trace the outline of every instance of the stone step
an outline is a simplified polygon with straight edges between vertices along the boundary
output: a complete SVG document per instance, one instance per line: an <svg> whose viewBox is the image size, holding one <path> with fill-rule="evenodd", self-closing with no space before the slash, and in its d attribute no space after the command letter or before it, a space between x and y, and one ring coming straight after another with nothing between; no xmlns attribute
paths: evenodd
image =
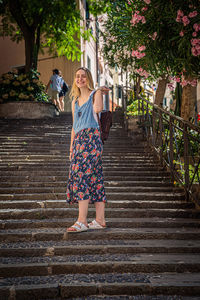
<svg viewBox="0 0 200 300"><path fill-rule="evenodd" d="M36 228L30 229L32 228L27 229L21 228L19 233L19 229L5 230L0 230L0 242L9 243L9 242L36 241L48 241L52 240L56 241L67 240L94 240L100 240L104 239L111 240L127 240L156 239L184 240L200 240L200 228L109 228L101 230L88 230L87 232L77 233L67 233L65 228L42 228L40 229Z"/></svg>
<svg viewBox="0 0 200 300"><path fill-rule="evenodd" d="M62 163L65 162L69 163L69 161L68 157L60 155L39 155L41 154L36 155L32 154L33 155L25 155L27 154L21 155L16 154L14 155L8 154L4 155L2 154L0 159L0 163L6 163L12 161L12 163L16 163L18 162L22 163L35 161L48 162ZM146 164L153 164L158 163L159 165L159 160L153 157L146 157L139 155L135 155L134 157L130 157L130 161L135 165ZM115 166L130 166L130 162L123 161L119 159L115 158L116 159L110 160L105 154L103 157L103 163L108 165ZM66 152L69 154L69 151Z"/></svg>
<svg viewBox="0 0 200 300"><path fill-rule="evenodd" d="M61 187L66 186L66 180L64 181L53 181L53 180L45 182L37 181L25 181L24 183L24 179L22 176L21 181L15 181L11 182L7 181L1 181L0 184L0 188L11 188L18 187L23 188L32 187L30 188L37 187L51 187L56 185L57 187ZM170 182L165 181L167 182L161 181L163 182L151 181L119 181L109 180L111 181L104 180L104 185L106 188L109 187L136 187L134 186L140 187L144 187L142 186L149 187L162 187L160 186L167 187L173 187L174 185Z"/></svg>
<svg viewBox="0 0 200 300"><path fill-rule="evenodd" d="M60 181L65 181L65 183L68 179L68 174L62 175L43 175L45 174L40 175L36 175L32 173L27 174L23 175L17 174L12 176L12 173L7 175L3 174L1 176L1 182L20 182L18 181L27 182L38 182L40 179L40 182L44 182L53 181L54 183ZM117 175L104 175L105 182L110 180L113 181L118 181L124 184L125 183L132 180L135 181L141 181L139 182L146 181L151 181L162 184L163 182L172 184L171 182L170 175L168 174L164 176L160 176L158 175L154 176L147 175L140 173L142 174L124 175L123 176Z"/></svg>
<svg viewBox="0 0 200 300"><path fill-rule="evenodd" d="M171 200L169 199L178 200L184 200L185 198L184 194L182 193L165 192L165 191L156 192L152 192L146 191L148 192L142 191L144 192L133 192L135 193L122 192L121 191L119 195L117 192L106 193L108 201L109 200ZM21 194L1 194L0 197L0 201L13 200L17 201L24 200L35 200L39 201L48 200L66 200L66 194L64 193L57 193L59 192L51 193L47 193L43 192L45 193Z"/></svg>
<svg viewBox="0 0 200 300"><path fill-rule="evenodd" d="M31 171L43 170L43 174L45 172L57 172L58 169L60 173L61 171L65 172L69 169L69 165L64 164L60 165L40 164L32 163L28 163L24 165L13 165L11 164L7 166L2 166L1 168L1 172L7 172L5 173L11 172L15 172L16 174L16 171L22 173L20 172L26 171L33 172ZM104 165L103 166L104 174L116 172L117 173L122 173L126 174L129 173L133 173L142 172L146 174L150 172L154 173L155 172L162 172L163 170L161 167L157 166L140 166L134 167L134 166L127 168L129 167L111 167Z"/></svg>
<svg viewBox="0 0 200 300"><path fill-rule="evenodd" d="M65 191L68 178L69 162L68 158L71 126L68 116L64 114L52 120L26 120L0 123L0 131L4 133L0 137L0 172L0 254L1 258L0 299L13 300L43 300L52 299L57 300L80 297L81 300L98 295L107 299L107 295L118 297L124 294L127 300L134 295L140 299L141 295L149 296L155 300L154 295L164 296L168 300L172 300L177 294L180 300L180 295L192 297L200 294L200 212L194 209L194 204L185 202L184 190L174 187L170 177L170 173L160 167L159 161L148 148L146 142L137 140L131 141L119 124L113 125L108 141L104 144L103 164L105 183L108 201L106 208L107 230L90 230L79 234L67 233L65 229L75 222L78 212L77 205L67 206ZM89 219L95 219L95 210L92 206L89 210Z"/></svg>
<svg viewBox="0 0 200 300"><path fill-rule="evenodd" d="M67 136L63 134L62 136L51 138L45 137L44 136L42 140L32 139L29 140L25 138L20 141L21 140L12 140L1 142L0 150L1 149L3 149L12 147L16 148L21 147L21 145L28 147L31 145L33 147L42 147L40 146L48 147L48 146L50 142L52 146L56 145L57 147L58 148L67 147L69 146L69 142L70 136L68 139ZM144 144L132 145L129 140L125 139L126 140L118 142L116 139L111 139L113 140L108 143L104 149L113 148L113 146L117 146L118 149L123 149L125 148L129 150L132 149L137 149L135 150L141 149L143 152L144 148Z"/></svg>
<svg viewBox="0 0 200 300"><path fill-rule="evenodd" d="M195 208L195 204L190 202L174 201L166 201L168 202L162 201L141 201L143 200L137 201L124 200L120 201L110 200L106 205L107 208L122 208L120 207L127 208L154 208L163 209L161 208L168 209L178 209ZM24 209L45 208L66 208L66 202L65 200L55 201L56 200L49 201L45 201L37 202L33 200L19 201L10 200L8 201L0 201L0 209ZM73 205L73 204L69 206L72 207L77 207L77 204Z"/></svg>
<svg viewBox="0 0 200 300"><path fill-rule="evenodd" d="M87 300L96 300L100 299L113 300L135 300L167 300L171 299L176 300L199 300L199 297L186 296L186 297L178 295L150 295L152 296L146 295L137 295L133 296L121 295L112 295L114 296L105 295L101 296L95 295L91 296L87 296ZM69 299L83 300L83 298L81 297L77 297L75 298L71 298ZM63 300L60 298L54 298L54 300ZM48 298L47 300L49 300Z"/></svg>
<svg viewBox="0 0 200 300"><path fill-rule="evenodd" d="M140 176L141 178L141 175L144 179L147 176L153 176L153 177L157 176L161 177L162 176L166 177L170 175L169 174L167 171L157 171L159 170L151 171L147 171L143 170L139 171L139 169L137 172L133 171L125 172L127 171L119 171L117 172L113 170L111 171L104 170L104 177L108 176L112 176L115 180L115 176L123 176L121 175L128 176L133 176L136 178ZM3 171L3 176L11 176L9 177L16 176L52 176L52 170L41 170L34 169L36 170L30 172L30 170L24 170L8 171L10 170ZM53 172L53 176L61 176L65 175L66 177L67 167L66 169L59 171L61 170L54 170Z"/></svg>
<svg viewBox="0 0 200 300"><path fill-rule="evenodd" d="M64 144L59 143L55 140L54 144L49 140L48 139L46 143L42 143L36 144L38 143L25 142L25 141L19 144L14 144L4 145L0 146L0 151L4 151L2 152L9 151L11 152L16 151L20 151L25 152L23 151L34 152L42 152L44 151L48 153L49 150L53 150L56 146L56 150L62 151L62 152L66 151L65 152L69 150L69 141ZM123 154L128 155L133 155L133 153L137 153L142 154L146 153L146 152L143 146L127 146L126 148L126 144L122 145L118 144L116 148L112 143L109 147L104 147L104 154L117 155ZM64 135L63 138L65 138Z"/></svg>
<svg viewBox="0 0 200 300"><path fill-rule="evenodd" d="M177 219L172 218L160 217L130 218L125 218L106 218L106 221L108 228L146 228L150 227L169 228L178 228L183 227L192 228L200 228L200 219L182 218L175 218ZM6 229L29 228L43 228L41 227L49 228L47 227L54 228L52 227L59 228L66 228L70 226L74 223L74 218L65 217L57 218L54 215L52 218L48 218L36 219L32 218L28 219L5 219L1 220L0 225L0 229Z"/></svg>
<svg viewBox="0 0 200 300"><path fill-rule="evenodd" d="M61 165L65 164L66 165L70 165L70 163L68 157L58 158L57 158L53 156L50 158L42 158L38 157L34 158L30 158L28 155L25 157L20 159L16 158L11 158L7 156L6 155L7 159L1 157L0 162L1 167L9 165L8 164L8 163L12 163L12 165L25 165L29 163L38 163L50 165L54 165L56 164ZM137 159L133 159L131 163L132 166L133 164L133 167L140 167L141 165L150 166L155 166L155 163L159 163L154 160ZM107 159L108 160L103 159L103 164L108 167L121 167L125 168L126 167L130 167L130 162L128 163L118 160L113 161L115 162L111 162Z"/></svg>
<svg viewBox="0 0 200 300"><path fill-rule="evenodd" d="M56 299L69 299L67 298L76 299L73 297L80 297L86 299L91 299L86 296L97 295L104 295L104 300L107 294L108 296L115 295L117 300L120 295L146 295L144 299L146 300L147 295L151 295L151 300L153 295L174 295L190 296L185 299L190 300L192 296L198 296L200 293L200 273L188 273L184 274L180 273L149 273L145 274L131 273L102 273L104 274L95 273L93 274L66 274L47 276L33 276L1 279L2 283L0 290L2 296L2 300L12 299L13 297L17 300ZM163 300L167 299L167 300L177 299L173 296L171 299L167 296L169 298L159 298ZM177 300L183 300L179 296ZM129 297L127 299L135 299ZM94 300L96 298L90 298Z"/></svg>
<svg viewBox="0 0 200 300"><path fill-rule="evenodd" d="M61 168L62 169L70 166L70 162L66 161L63 160L59 162L53 161L36 161L32 161L28 160L24 162L16 162L10 161L6 163L2 163L0 164L1 168L1 172L2 172L7 168L12 169L16 168L20 166L20 168L25 168L28 166L29 168L42 166L43 167L55 169L56 167L60 169ZM150 164L151 163L143 163L141 162L140 164L132 162L132 166L128 165L116 164L112 164L104 163L103 161L103 167L109 170L110 169L118 170L121 169L127 171L132 170L143 169L152 170L156 169L163 170L163 168L155 165L155 162Z"/></svg>
<svg viewBox="0 0 200 300"><path fill-rule="evenodd" d="M119 216L122 218L141 218L150 217L173 218L200 218L200 211L193 209L152 209L153 208L146 209L134 208L136 209L110 208L106 208L105 212L107 218L118 218ZM35 219L51 218L56 216L60 218L63 217L77 217L77 208L41 208L37 209L16 209L12 210L6 209L0 209L0 219L24 219L25 216L27 220L32 218ZM95 218L95 209L89 207L88 214L88 218Z"/></svg>
<svg viewBox="0 0 200 300"><path fill-rule="evenodd" d="M182 273L187 272L200 273L200 254L161 254L163 253L155 254L152 253L148 254L127 254L102 254L58 256L26 257L5 257L0 258L0 278L26 276L44 276L62 274L71 274L82 273L86 274L99 273L111 273L109 272L121 273L122 267L124 273L130 273L135 272L142 273L171 272Z"/></svg>
<svg viewBox="0 0 200 300"><path fill-rule="evenodd" d="M135 187L137 186L127 187L116 187L118 186L112 187L108 186L106 187L106 191L109 195L109 193L116 193L120 194L127 193L155 193L153 192L160 193L172 193L176 194L180 193L184 193L184 191L182 188L174 187L155 187L141 186ZM21 194L31 194L38 193L36 194L51 193L65 193L67 184L66 183L61 187L57 187L56 183L51 187L29 187L25 188L19 187L0 187L0 195L7 194L16 194L14 195Z"/></svg>
<svg viewBox="0 0 200 300"><path fill-rule="evenodd" d="M149 254L162 253L166 255L169 253L174 254L186 253L191 254L196 254L200 255L200 241L196 240L145 240L141 239L136 241L132 240L97 240L57 241L55 244L55 241L44 241L7 243L0 244L0 257L29 257L46 256L51 257L55 256L78 255L92 255L96 254L100 255L111 254L145 254Z"/></svg>
<svg viewBox="0 0 200 300"><path fill-rule="evenodd" d="M124 156L126 155L116 156L112 155L108 156L109 155L103 155L102 157L103 163L108 164L114 165L115 164L122 165L126 159L127 160L129 161L129 166L136 163L140 164L147 163L145 164L151 163L155 163L159 165L159 162L152 157L145 157L144 155ZM61 160L69 162L68 161L68 157L69 153L67 150L65 153L61 154L56 152L56 150L52 151L50 154L46 154L46 158L44 157L40 157L40 154L30 154L26 153L24 154L25 158L20 159L26 161L26 157L36 156L35 157L34 159L37 159L45 161L54 160ZM1 153L1 161L4 162L4 157L8 157L8 162L12 162L12 156L17 156L17 153L13 153L11 156L9 151L6 153Z"/></svg>

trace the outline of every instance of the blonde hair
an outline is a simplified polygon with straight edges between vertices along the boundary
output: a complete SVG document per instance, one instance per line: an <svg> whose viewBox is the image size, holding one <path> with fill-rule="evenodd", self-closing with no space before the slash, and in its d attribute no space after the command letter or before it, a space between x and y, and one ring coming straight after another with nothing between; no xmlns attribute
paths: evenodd
<svg viewBox="0 0 200 300"><path fill-rule="evenodd" d="M87 86L89 90L94 90L94 85L91 72L90 71L90 70L84 67L81 67L77 69L75 73L74 79L71 90L70 95L69 95L71 99L75 99L81 95L80 89L77 87L75 79L76 77L77 72L80 70L81 70L85 71L87 83Z"/></svg>

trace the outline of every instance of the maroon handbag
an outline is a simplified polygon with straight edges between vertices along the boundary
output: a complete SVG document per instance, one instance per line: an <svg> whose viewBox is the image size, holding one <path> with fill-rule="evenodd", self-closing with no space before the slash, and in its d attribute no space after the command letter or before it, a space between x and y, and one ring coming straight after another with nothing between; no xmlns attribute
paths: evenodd
<svg viewBox="0 0 200 300"><path fill-rule="evenodd" d="M112 113L109 111L103 111L102 110L101 114L100 119L98 113L97 115L98 121L100 129L101 134L101 138L104 145L104 141L108 139L110 129L112 126Z"/></svg>

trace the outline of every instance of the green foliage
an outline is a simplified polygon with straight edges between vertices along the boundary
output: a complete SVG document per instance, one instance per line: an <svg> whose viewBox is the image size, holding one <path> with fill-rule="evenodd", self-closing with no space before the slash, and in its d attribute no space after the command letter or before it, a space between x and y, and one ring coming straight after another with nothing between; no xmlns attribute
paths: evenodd
<svg viewBox="0 0 200 300"><path fill-rule="evenodd" d="M198 169L196 173L196 166L195 166L191 164L189 164L189 181L193 183L194 184L200 183L199 182L198 171ZM184 163L179 161L174 160L174 162L173 162L176 167L177 172L180 174L183 179L184 182L185 180L184 175L185 177Z"/></svg>
<svg viewBox="0 0 200 300"><path fill-rule="evenodd" d="M29 43L30 51L34 53L32 60L37 61L38 50L47 49L52 54L58 56L65 55L70 60L74 61L75 59L80 60L81 55L80 46L80 35L85 39L89 39L91 35L90 32L80 27L80 20L81 18L79 9L78 9L76 0L25 0L27 1L19 0L1 0L0 5L0 14L1 18L0 35L3 36L9 36L13 41L18 42L24 39ZM29 68L32 68L33 64L29 66ZM37 63L34 67L37 68Z"/></svg>
<svg viewBox="0 0 200 300"><path fill-rule="evenodd" d="M127 115L132 116L138 116L138 100L133 101L130 105L127 106Z"/></svg>
<svg viewBox="0 0 200 300"><path fill-rule="evenodd" d="M50 100L48 96L45 92L45 87L41 81L39 79L39 73L33 70L32 70L27 74L19 74L14 70L15 71L4 74L0 77L0 102L21 101L33 101L46 102L50 102Z"/></svg>

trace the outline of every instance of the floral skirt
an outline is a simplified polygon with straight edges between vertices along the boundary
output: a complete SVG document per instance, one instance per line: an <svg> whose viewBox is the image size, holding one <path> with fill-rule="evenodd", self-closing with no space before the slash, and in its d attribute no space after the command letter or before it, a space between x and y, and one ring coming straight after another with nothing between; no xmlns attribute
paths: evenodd
<svg viewBox="0 0 200 300"><path fill-rule="evenodd" d="M99 202L106 202L106 198L105 194L103 174L102 167L102 160L101 158L103 150L103 145L100 136L100 131L95 128L88 128L82 130L76 134L73 142L71 163L69 173L69 177L67 187L67 203L76 203L82 200L89 200L90 203Z"/></svg>

